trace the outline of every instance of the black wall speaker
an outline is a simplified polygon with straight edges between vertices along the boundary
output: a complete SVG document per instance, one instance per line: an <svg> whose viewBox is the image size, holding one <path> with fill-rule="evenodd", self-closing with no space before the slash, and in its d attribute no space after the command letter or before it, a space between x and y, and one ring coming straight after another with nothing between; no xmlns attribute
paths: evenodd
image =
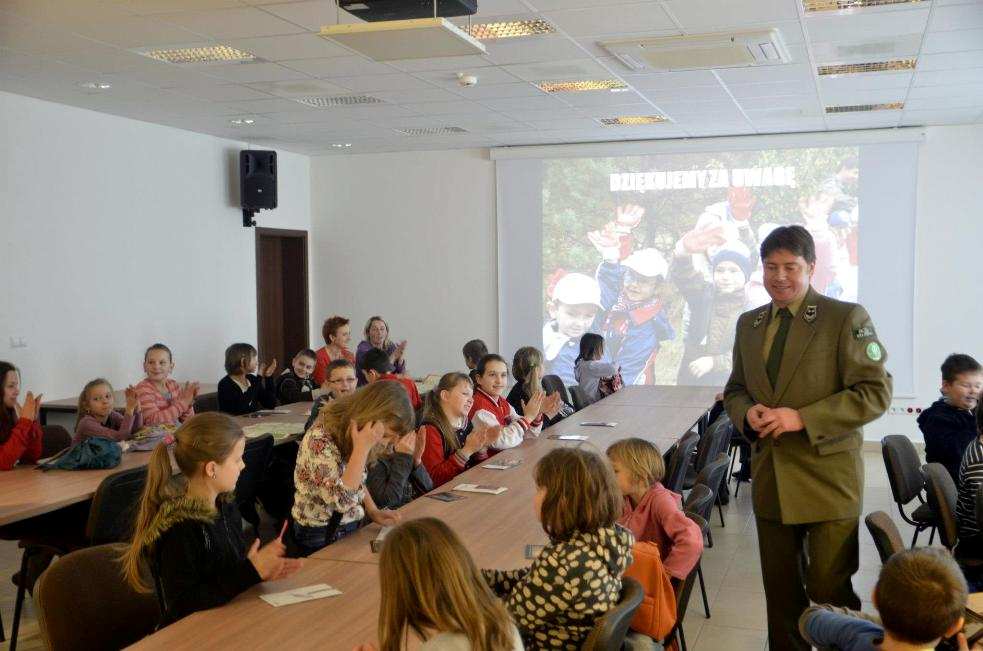
<svg viewBox="0 0 983 651"><path fill-rule="evenodd" d="M239 159L240 168L241 205L244 210L256 211L262 209L271 209L277 207L277 155L275 151L259 150L241 150Z"/></svg>

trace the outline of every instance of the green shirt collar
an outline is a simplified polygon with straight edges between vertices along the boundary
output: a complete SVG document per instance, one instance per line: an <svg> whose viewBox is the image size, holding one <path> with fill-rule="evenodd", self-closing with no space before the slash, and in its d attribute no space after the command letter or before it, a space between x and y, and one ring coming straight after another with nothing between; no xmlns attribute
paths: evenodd
<svg viewBox="0 0 983 651"><path fill-rule="evenodd" d="M795 317L806 297L807 296L803 296L787 306L793 317ZM771 319L775 319L780 308L773 303L772 303L770 315Z"/></svg>

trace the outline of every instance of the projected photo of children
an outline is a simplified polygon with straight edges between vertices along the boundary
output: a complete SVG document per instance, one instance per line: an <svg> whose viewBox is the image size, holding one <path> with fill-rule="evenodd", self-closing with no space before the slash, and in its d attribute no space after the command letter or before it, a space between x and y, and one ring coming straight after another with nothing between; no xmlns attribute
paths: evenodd
<svg viewBox="0 0 983 651"><path fill-rule="evenodd" d="M574 369L581 335L591 331L604 337L604 359L619 367L625 384L665 384L722 386L729 376L736 320L742 312L768 302L758 252L759 242L778 225L798 223L810 230L817 244L817 264L812 286L828 296L853 301L857 298L858 161L856 147L545 161L543 196L544 349L548 373L559 375L566 384L576 384Z"/></svg>

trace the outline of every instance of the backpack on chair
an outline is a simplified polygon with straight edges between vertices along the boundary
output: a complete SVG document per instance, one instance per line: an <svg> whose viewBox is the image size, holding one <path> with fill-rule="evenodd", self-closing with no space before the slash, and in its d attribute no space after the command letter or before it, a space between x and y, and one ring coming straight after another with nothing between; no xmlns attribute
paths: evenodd
<svg viewBox="0 0 983 651"><path fill-rule="evenodd" d="M677 618L675 593L668 574L664 568L658 546L651 542L636 542L632 550L633 563L626 569L624 575L635 579L643 586L644 597L631 624L631 630L641 633L656 640L663 640L674 627Z"/></svg>

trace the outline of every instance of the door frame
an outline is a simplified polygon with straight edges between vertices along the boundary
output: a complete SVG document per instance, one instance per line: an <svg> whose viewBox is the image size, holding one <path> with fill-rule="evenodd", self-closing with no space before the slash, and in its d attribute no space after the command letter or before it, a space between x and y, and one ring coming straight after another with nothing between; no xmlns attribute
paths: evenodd
<svg viewBox="0 0 983 651"><path fill-rule="evenodd" d="M303 262L302 266L304 287L306 299L303 309L303 321L305 334L305 346L310 346L310 322L309 318L310 308L309 268L308 231L302 230L255 227L255 251L256 283L256 294L257 344L259 344L260 334L259 329L261 304L259 295L261 274L260 257L260 241L263 236L298 239L303 241Z"/></svg>

